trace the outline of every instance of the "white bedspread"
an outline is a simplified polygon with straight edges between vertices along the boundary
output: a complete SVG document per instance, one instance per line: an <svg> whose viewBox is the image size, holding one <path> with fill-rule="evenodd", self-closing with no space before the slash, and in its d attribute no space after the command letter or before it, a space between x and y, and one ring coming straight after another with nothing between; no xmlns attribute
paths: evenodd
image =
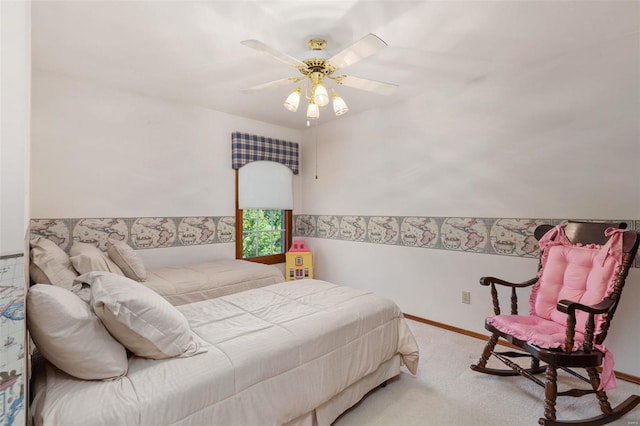
<svg viewBox="0 0 640 426"><path fill-rule="evenodd" d="M117 381L85 381L74 379L47 364L46 375L37 378L33 408L36 424L59 425L162 425L169 424L192 425L280 425L296 419L322 405L399 353L410 371L415 372L418 361L418 347L398 307L391 301L371 293L316 280L305 280L283 283L179 307L195 332L203 341L209 352L194 357L167 360L131 359L127 376Z"/></svg>
<svg viewBox="0 0 640 426"><path fill-rule="evenodd" d="M147 271L147 280L141 283L158 293L174 305L192 303L282 282L285 280L283 274L276 266L235 259L222 259L203 263L154 268Z"/></svg>

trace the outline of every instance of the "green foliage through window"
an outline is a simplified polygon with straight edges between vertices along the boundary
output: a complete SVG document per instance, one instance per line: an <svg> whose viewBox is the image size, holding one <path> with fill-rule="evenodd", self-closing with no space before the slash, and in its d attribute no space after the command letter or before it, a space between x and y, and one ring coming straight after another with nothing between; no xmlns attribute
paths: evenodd
<svg viewBox="0 0 640 426"><path fill-rule="evenodd" d="M243 220L243 237L242 246L243 258L249 258L277 254L285 253L284 240L285 227L284 224L284 210L245 209L242 214Z"/></svg>

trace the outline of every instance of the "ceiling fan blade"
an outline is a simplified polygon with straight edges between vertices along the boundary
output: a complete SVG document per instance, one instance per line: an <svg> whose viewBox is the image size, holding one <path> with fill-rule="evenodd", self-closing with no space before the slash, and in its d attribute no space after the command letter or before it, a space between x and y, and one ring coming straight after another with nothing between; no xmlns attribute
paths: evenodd
<svg viewBox="0 0 640 426"><path fill-rule="evenodd" d="M250 87L248 88L242 89L242 92L246 94L254 93L262 90L271 88L285 86L296 82L302 79L298 77L290 77L269 82Z"/></svg>
<svg viewBox="0 0 640 426"><path fill-rule="evenodd" d="M394 93L398 86L394 84L390 83L381 82L373 80L349 76L343 76L337 81L342 85L358 89L372 92L383 95L390 95Z"/></svg>
<svg viewBox="0 0 640 426"><path fill-rule="evenodd" d="M381 39L375 35L370 33L341 51L328 60L337 70L353 64L387 47L387 44Z"/></svg>
<svg viewBox="0 0 640 426"><path fill-rule="evenodd" d="M267 53L279 60L295 67L306 66L303 62L295 58L283 53L276 50L268 46L262 42L254 39L240 41L242 44L256 50Z"/></svg>

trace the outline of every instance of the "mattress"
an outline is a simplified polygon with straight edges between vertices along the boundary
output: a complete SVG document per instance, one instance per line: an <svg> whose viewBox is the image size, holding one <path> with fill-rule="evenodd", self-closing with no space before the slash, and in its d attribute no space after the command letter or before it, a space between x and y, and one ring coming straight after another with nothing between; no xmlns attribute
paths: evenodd
<svg viewBox="0 0 640 426"><path fill-rule="evenodd" d="M226 425L328 424L370 389L398 371L400 361L414 374L418 361L418 347L398 307L392 301L365 291L339 286L321 280L302 280L273 285L178 307L188 320L191 327L208 351L190 358L155 360L131 357L126 377L111 381L85 381L72 378L49 364L35 377L32 413L35 425L192 425L215 424ZM331 407L319 416L316 408Z"/></svg>
<svg viewBox="0 0 640 426"><path fill-rule="evenodd" d="M187 304L274 284L284 282L284 277L280 269L275 266L262 264L243 260L225 259L203 263L147 269L147 280L141 283L158 293L174 305Z"/></svg>

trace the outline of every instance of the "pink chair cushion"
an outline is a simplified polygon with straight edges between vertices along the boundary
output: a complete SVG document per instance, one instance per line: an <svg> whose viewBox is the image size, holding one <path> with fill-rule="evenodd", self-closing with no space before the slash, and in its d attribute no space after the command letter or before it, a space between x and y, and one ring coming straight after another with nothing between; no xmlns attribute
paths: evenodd
<svg viewBox="0 0 640 426"><path fill-rule="evenodd" d="M605 248L600 246L585 246L555 245L547 248L548 253L539 282L532 292L530 303L530 314L556 323L565 328L567 315L556 309L558 302L565 299L587 305L593 305L600 302L612 292L618 265L614 256L609 256L602 262L601 251ZM588 314L581 311L576 311L576 331L585 333L585 324ZM596 318L596 335L599 331L603 319L599 314Z"/></svg>
<svg viewBox="0 0 640 426"><path fill-rule="evenodd" d="M497 329L518 339L543 348L560 348L564 347L566 332L566 327L553 321L534 316L504 315L498 315L487 318L487 321ZM576 331L574 340L576 349L581 347L584 340L584 334Z"/></svg>

